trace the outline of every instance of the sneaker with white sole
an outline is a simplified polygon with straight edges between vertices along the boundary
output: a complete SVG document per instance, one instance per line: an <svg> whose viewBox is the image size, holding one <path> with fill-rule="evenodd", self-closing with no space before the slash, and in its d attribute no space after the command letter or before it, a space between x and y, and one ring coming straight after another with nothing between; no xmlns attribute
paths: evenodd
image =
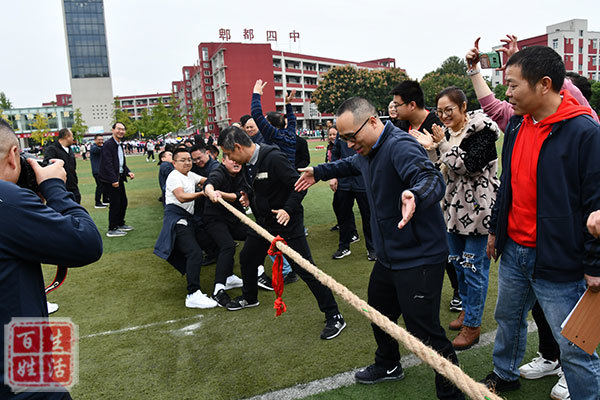
<svg viewBox="0 0 600 400"><path fill-rule="evenodd" d="M351 251L348 249L338 249L332 256L333 259L341 259L351 254Z"/></svg>
<svg viewBox="0 0 600 400"><path fill-rule="evenodd" d="M561 367L558 360L554 361L546 359L542 357L541 353L538 352L538 357L533 358L532 361L524 365L519 368L520 374L521 377L527 379L538 379L546 376L553 375L558 375L561 371Z"/></svg>
<svg viewBox="0 0 600 400"><path fill-rule="evenodd" d="M122 231L127 232L134 230L134 227L127 225L124 224L124 225L119 226L118 229Z"/></svg>
<svg viewBox="0 0 600 400"><path fill-rule="evenodd" d="M185 306L188 308L200 308L204 309L213 308L217 307L218 303L204 294L199 290L195 291L194 293L186 295Z"/></svg>
<svg viewBox="0 0 600 400"><path fill-rule="evenodd" d="M351 238L350 243L355 243L361 240L360 239L360 238L358 234L356 233L354 233Z"/></svg>
<svg viewBox="0 0 600 400"><path fill-rule="evenodd" d="M107 206L103 204L97 204L93 207L96 209L102 209L107 208Z"/></svg>
<svg viewBox="0 0 600 400"><path fill-rule="evenodd" d="M57 311L58 311L59 307L58 304L49 302L47 302L47 306L48 314L51 314Z"/></svg>
<svg viewBox="0 0 600 400"><path fill-rule="evenodd" d="M373 364L355 373L355 380L360 383L365 384L373 384L384 381L389 380L400 380L404 378L403 370L401 364L397 364L396 366L389 368Z"/></svg>
<svg viewBox="0 0 600 400"><path fill-rule="evenodd" d="M341 314L336 314L331 318L326 321L326 324L320 336L322 340L323 339L327 340L332 339L339 335L346 326L346 324Z"/></svg>
<svg viewBox="0 0 600 400"><path fill-rule="evenodd" d="M233 274L228 277L227 277L224 289L229 290L234 288L238 288L243 286L243 280L234 274Z"/></svg>
<svg viewBox="0 0 600 400"><path fill-rule="evenodd" d="M243 296L238 296L227 304L226 307L228 310L233 311L240 310L244 308L248 308L255 307L259 305L259 301L257 300L253 302L250 302L246 300Z"/></svg>
<svg viewBox="0 0 600 400"><path fill-rule="evenodd" d="M550 396L553 400L569 400L571 399L566 381L564 374L562 371L558 374L560 378L557 384L552 388Z"/></svg>
<svg viewBox="0 0 600 400"><path fill-rule="evenodd" d="M458 294L455 294L450 302L449 310L455 312L459 312L463 310L462 304L462 300Z"/></svg>
<svg viewBox="0 0 600 400"><path fill-rule="evenodd" d="M272 286L272 280L267 274L263 272L262 274L258 276L257 281L258 286L263 289L266 290L272 291L274 290Z"/></svg>
<svg viewBox="0 0 600 400"><path fill-rule="evenodd" d="M220 307L226 307L228 303L232 302L230 296L226 293L224 289L220 289L217 293L212 296L212 299L215 300Z"/></svg>
<svg viewBox="0 0 600 400"><path fill-rule="evenodd" d="M114 230L109 230L106 234L107 237L121 237L126 235L128 233L119 229L112 229Z"/></svg>

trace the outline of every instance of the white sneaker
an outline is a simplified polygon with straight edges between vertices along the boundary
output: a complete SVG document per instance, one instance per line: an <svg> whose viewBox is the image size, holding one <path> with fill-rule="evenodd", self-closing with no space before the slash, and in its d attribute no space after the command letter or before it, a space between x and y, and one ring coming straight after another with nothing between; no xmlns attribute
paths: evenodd
<svg viewBox="0 0 600 400"><path fill-rule="evenodd" d="M217 307L217 302L212 299L208 297L199 290L198 290L192 294L188 294L185 302L185 306L189 308L202 308L204 309Z"/></svg>
<svg viewBox="0 0 600 400"><path fill-rule="evenodd" d="M58 304L49 302L47 302L48 315L49 314L51 314L57 311L59 308Z"/></svg>
<svg viewBox="0 0 600 400"><path fill-rule="evenodd" d="M537 379L541 378L545 376L553 375L557 375L561 372L561 368L558 360L554 361L548 360L542 357L541 353L538 352L538 357L536 357L530 362L524 365L519 368L520 376L526 379Z"/></svg>
<svg viewBox="0 0 600 400"><path fill-rule="evenodd" d="M225 286L224 288L225 290L229 290L234 288L238 288L243 286L243 280L234 274L231 274L226 280Z"/></svg>
<svg viewBox="0 0 600 400"><path fill-rule="evenodd" d="M571 399L566 381L566 380L562 371L558 375L560 376L558 383L552 388L551 392L550 397L555 400L569 400Z"/></svg>

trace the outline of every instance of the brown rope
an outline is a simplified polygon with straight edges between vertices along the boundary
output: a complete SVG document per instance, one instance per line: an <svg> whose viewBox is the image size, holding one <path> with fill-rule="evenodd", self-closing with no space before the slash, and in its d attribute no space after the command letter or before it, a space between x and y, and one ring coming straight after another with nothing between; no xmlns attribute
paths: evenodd
<svg viewBox="0 0 600 400"><path fill-rule="evenodd" d="M354 294L347 288L306 260L294 250L281 242L276 242L277 247L299 265L312 274L323 284L339 295L348 303L387 333L401 343L408 349L442 375L451 381L466 394L473 399L501 400L501 398L489 391L486 386L475 381L458 367L442 356L430 347L424 344L403 328L392 321ZM223 199L219 198L219 202L243 222L254 230L261 236L270 242L274 241L274 236Z"/></svg>

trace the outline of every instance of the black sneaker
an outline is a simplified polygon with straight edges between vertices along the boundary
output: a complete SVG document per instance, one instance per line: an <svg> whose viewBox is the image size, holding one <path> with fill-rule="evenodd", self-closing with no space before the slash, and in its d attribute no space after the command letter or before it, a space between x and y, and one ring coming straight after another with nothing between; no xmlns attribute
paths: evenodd
<svg viewBox="0 0 600 400"><path fill-rule="evenodd" d="M249 308L258 306L259 304L258 300L257 300L253 302L248 302L243 296L239 296L234 299L228 303L227 303L225 307L229 310L232 311L240 310L244 308Z"/></svg>
<svg viewBox="0 0 600 400"><path fill-rule="evenodd" d="M120 231L128 232L134 230L134 227L125 224L120 226L116 229L122 230Z"/></svg>
<svg viewBox="0 0 600 400"><path fill-rule="evenodd" d="M272 282L271 278L265 273L263 272L257 279L257 283L259 287L265 290L273 291Z"/></svg>
<svg viewBox="0 0 600 400"><path fill-rule="evenodd" d="M329 231L339 231L339 225L335 224L337 225L335 225L329 229L331 230Z"/></svg>
<svg viewBox="0 0 600 400"><path fill-rule="evenodd" d="M373 364L355 373L355 379L358 383L367 384L374 384L382 381L389 380L400 380L404 378L403 370L401 364L398 364L392 368L388 368L374 364Z"/></svg>
<svg viewBox="0 0 600 400"><path fill-rule="evenodd" d="M460 298L458 294L454 294L454 295L451 301L450 302L450 308L449 306L450 311L457 312L459 312L463 310L462 304L462 300Z"/></svg>
<svg viewBox="0 0 600 400"><path fill-rule="evenodd" d="M340 259L345 257L351 254L351 251L348 249L338 249L332 256L333 259Z"/></svg>
<svg viewBox="0 0 600 400"><path fill-rule="evenodd" d="M360 238L358 234L356 233L354 233L351 238L350 243L355 243L361 240L360 239Z"/></svg>
<svg viewBox="0 0 600 400"><path fill-rule="evenodd" d="M327 340L332 339L339 335L346 326L346 324L341 314L338 314L333 316L333 317L326 321L326 324L320 336L322 340L323 339Z"/></svg>
<svg viewBox="0 0 600 400"><path fill-rule="evenodd" d="M215 300L220 307L226 307L231 301L231 300L230 296L226 293L224 289L220 289L217 293L212 296L212 299Z"/></svg>
<svg viewBox="0 0 600 400"><path fill-rule="evenodd" d="M377 261L377 257L375 252L373 251L368 251L367 253L367 257L368 261Z"/></svg>
<svg viewBox="0 0 600 400"><path fill-rule="evenodd" d="M98 209L102 209L107 208L107 206L101 203L97 204L95 204L94 208Z"/></svg>
<svg viewBox="0 0 600 400"><path fill-rule="evenodd" d="M520 382L518 379L514 381L508 381L501 378L493 372L488 375L482 380L479 382L484 384L488 389L494 393L500 393L510 391L518 390L521 386Z"/></svg>
<svg viewBox="0 0 600 400"><path fill-rule="evenodd" d="M287 285L295 282L298 281L299 277L298 276L293 270L286 275L284 277L284 285Z"/></svg>

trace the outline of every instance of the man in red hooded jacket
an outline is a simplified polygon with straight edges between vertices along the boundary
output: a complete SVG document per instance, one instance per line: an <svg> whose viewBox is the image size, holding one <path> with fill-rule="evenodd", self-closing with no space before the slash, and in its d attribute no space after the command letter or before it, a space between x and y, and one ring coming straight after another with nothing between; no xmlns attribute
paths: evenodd
<svg viewBox="0 0 600 400"><path fill-rule="evenodd" d="M519 389L519 367L524 355L527 333L527 314L537 297L560 348L560 360L571 398L597 400L600 392L600 361L597 354L589 355L561 335L561 324L587 288L595 292L600 291L600 247L598 241L586 229L586 221L589 214L600 207L600 127L591 117L590 109L581 105L566 91L560 91L565 75L565 68L561 57L553 50L544 46L531 46L513 55L508 61L506 72L508 87L506 94L515 112L506 129L502 155L503 169L500 188L491 218L487 255L494 258L503 253L499 268L498 297L495 315L498 326L493 355L494 369L483 382L498 392ZM565 398L553 389L552 399Z"/></svg>

